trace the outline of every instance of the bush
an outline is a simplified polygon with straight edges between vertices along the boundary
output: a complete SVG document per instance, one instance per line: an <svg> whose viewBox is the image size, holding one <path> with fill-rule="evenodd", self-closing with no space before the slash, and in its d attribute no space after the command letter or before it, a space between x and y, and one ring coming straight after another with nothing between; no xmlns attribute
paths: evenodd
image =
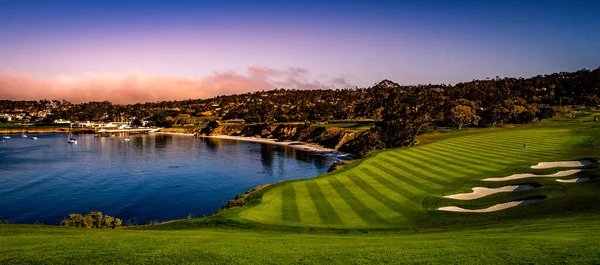
<svg viewBox="0 0 600 265"><path fill-rule="evenodd" d="M89 228L104 228L106 229L111 228L113 229L122 226L122 220L109 216L103 216L101 212L91 212L87 215L83 216L80 214L69 214L68 217L60 222L60 226L82 227Z"/></svg>

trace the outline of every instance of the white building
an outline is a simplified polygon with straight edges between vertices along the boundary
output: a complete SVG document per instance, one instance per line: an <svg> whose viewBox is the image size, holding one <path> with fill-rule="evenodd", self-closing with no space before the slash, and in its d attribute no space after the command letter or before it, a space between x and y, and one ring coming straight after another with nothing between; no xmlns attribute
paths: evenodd
<svg viewBox="0 0 600 265"><path fill-rule="evenodd" d="M72 122L68 120L56 119L58 120L54 120L54 123L59 124L69 124Z"/></svg>

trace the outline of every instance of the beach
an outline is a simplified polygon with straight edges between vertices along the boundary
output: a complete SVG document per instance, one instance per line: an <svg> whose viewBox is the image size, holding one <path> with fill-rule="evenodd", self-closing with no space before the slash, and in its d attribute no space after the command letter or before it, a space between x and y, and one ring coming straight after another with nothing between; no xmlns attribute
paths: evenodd
<svg viewBox="0 0 600 265"><path fill-rule="evenodd" d="M240 141L244 141L277 145L284 146L304 151L312 152L337 160L342 161L346 161L355 159L354 155L347 153L341 152L335 149L331 148L326 148L322 146L314 144L296 141L285 141L274 139L270 139L254 137L231 136L223 135L216 136L200 136L203 137L217 139L233 140Z"/></svg>

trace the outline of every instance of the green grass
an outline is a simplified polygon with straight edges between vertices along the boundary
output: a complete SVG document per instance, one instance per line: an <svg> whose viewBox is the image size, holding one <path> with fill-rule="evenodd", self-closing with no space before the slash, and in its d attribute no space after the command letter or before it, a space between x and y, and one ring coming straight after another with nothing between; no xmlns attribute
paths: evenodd
<svg viewBox="0 0 600 265"><path fill-rule="evenodd" d="M441 215L435 210L440 206L454 205L475 208L483 208L499 203L532 197L549 198L533 205L504 210L499 215L525 215L533 208L565 197L564 193L583 184L555 184L554 179L534 180L545 186L533 191L498 194L488 198L470 201L458 201L440 198L444 195L467 191L476 186L499 185L480 181L485 178L506 176L516 173L539 173L549 174L565 169L533 170L531 166L543 161L598 159L598 153L586 152L594 148L582 149L583 145L599 147L595 136L599 135L600 127L594 123L587 123L577 119L570 119L576 121L577 126L565 126L565 121L551 121L509 129L473 129L418 146L383 151L341 171L323 175L316 178L277 185L265 192L264 197L269 199L269 203L262 203L244 209L232 218L240 218L263 224L308 227L320 227L350 229L383 228L412 229L440 224L434 217ZM294 188L302 185L318 191L318 195L307 196L308 192L294 193ZM596 175L598 166L594 165L578 175ZM341 217L342 222L331 222L329 215ZM352 218L359 218L361 222L344 222ZM446 218L455 218L456 213L449 213ZM501 185L517 183L513 181ZM263 214L277 212L282 214ZM527 142L527 148L522 147Z"/></svg>
<svg viewBox="0 0 600 265"><path fill-rule="evenodd" d="M576 117L544 121L533 125L526 125L456 130L420 136L418 146L381 151L365 159L336 171L313 178L280 182L246 197L247 206L230 209L215 216L175 222L162 225L111 230L100 230L29 225L0 225L0 263L146 263L150 264L211 263L223 264L238 263L256 264L317 263L337 264L362 263L455 263L478 264L551 263L600 264L598 251L600 240L600 167L596 164L586 167L584 171L568 178L587 176L592 178L588 183L557 183L554 178L525 179L502 182L482 182L484 178L505 176L517 173L551 174L565 169L560 168L537 170L529 167L543 161L590 159L596 162L600 157L600 123L591 122L592 112L580 111ZM535 189L496 194L469 201L446 199L444 195L466 192L477 186L496 187L518 184L535 184ZM495 204L531 198L543 199L537 202L491 213L457 213L436 211L441 206L458 206L471 209L485 208Z"/></svg>
<svg viewBox="0 0 600 265"><path fill-rule="evenodd" d="M377 232L340 234L330 233L298 233L262 230L212 228L180 230L133 230L129 229L103 230L36 226L32 225L0 225L0 264L92 264L96 263L149 264L291 264L304 263L337 264L425 263L440 264L521 264L525 263L548 264L556 263L597 264L600 260L597 250L600 246L600 224L594 216L571 216L535 221L514 222L485 228L459 229L448 229L407 234L391 232Z"/></svg>
<svg viewBox="0 0 600 265"><path fill-rule="evenodd" d="M373 127L374 127L375 123L373 122L330 122L326 124L322 124L314 125L318 127L335 128L340 128L357 131L364 131L368 130Z"/></svg>

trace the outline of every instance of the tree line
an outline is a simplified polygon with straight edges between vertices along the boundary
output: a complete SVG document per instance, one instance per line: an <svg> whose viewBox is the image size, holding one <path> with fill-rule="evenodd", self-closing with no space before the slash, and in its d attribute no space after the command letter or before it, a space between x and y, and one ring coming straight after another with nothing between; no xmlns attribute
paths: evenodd
<svg viewBox="0 0 600 265"><path fill-rule="evenodd" d="M565 112L565 106L583 105L594 108L600 106L600 68L593 70L583 70L542 75L526 78L489 78L450 85L446 84L403 86L386 79L368 88L325 90L300 90L278 89L210 98L117 105L106 101L75 104L62 100L18 101L0 100L0 111L5 112L20 110L37 110L43 108L52 108L52 113L44 121L49 122L54 119L112 121L145 120L156 126L165 127L188 124L205 125L214 120L243 119L247 123L318 122L337 120L350 120L371 119L376 121L376 126L356 141L375 141L377 147L391 147L411 145L418 134L427 126L453 126L459 128L466 126L491 126L508 123L528 123L552 117Z"/></svg>

